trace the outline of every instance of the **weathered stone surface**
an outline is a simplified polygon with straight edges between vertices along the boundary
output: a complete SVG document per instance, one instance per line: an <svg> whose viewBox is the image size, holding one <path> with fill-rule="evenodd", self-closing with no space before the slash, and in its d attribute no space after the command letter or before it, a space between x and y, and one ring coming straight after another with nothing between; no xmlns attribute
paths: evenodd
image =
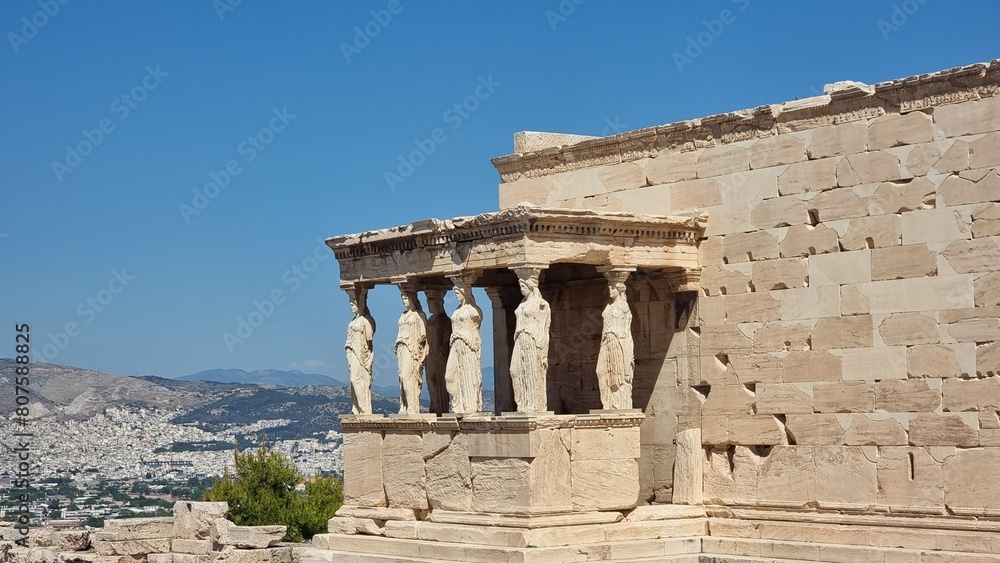
<svg viewBox="0 0 1000 563"><path fill-rule="evenodd" d="M805 259L796 258L782 259L753 262L751 279L754 291L758 292L781 289L804 287L809 276L808 263Z"/></svg>
<svg viewBox="0 0 1000 563"><path fill-rule="evenodd" d="M863 122L850 122L841 124L821 127L814 130L808 148L809 158L816 159L838 155L844 155L862 152L866 150L867 142L867 125Z"/></svg>
<svg viewBox="0 0 1000 563"><path fill-rule="evenodd" d="M868 306L871 314L905 312L932 311L942 309L965 309L974 307L974 293L971 275L959 275L880 281L851 286L868 299Z"/></svg>
<svg viewBox="0 0 1000 563"><path fill-rule="evenodd" d="M762 457L758 470L757 496L760 502L767 504L790 505L804 505L808 502L816 500L816 470L814 454L814 448L809 446L788 446L784 447L774 447L766 457Z"/></svg>
<svg viewBox="0 0 1000 563"><path fill-rule="evenodd" d="M909 422L909 440L911 444L919 446L947 446L970 447L978 446L978 418L973 414L971 418L953 414L920 413Z"/></svg>
<svg viewBox="0 0 1000 563"><path fill-rule="evenodd" d="M714 415L718 414L727 415L752 415L755 395L742 384L732 385L713 385L702 407L702 414L707 415Z"/></svg>
<svg viewBox="0 0 1000 563"><path fill-rule="evenodd" d="M786 134L761 139L750 146L749 152L751 169L757 169L786 164L794 163L806 160L806 141L790 134Z"/></svg>
<svg viewBox="0 0 1000 563"><path fill-rule="evenodd" d="M733 265L725 264L717 266L708 266L702 269L701 277L699 282L702 289L710 296L747 293L750 289L751 278L746 268L749 264L742 263Z"/></svg>
<svg viewBox="0 0 1000 563"><path fill-rule="evenodd" d="M344 459L344 501L346 505L377 507L387 506L383 476L383 437L380 431L345 432L343 445Z"/></svg>
<svg viewBox="0 0 1000 563"><path fill-rule="evenodd" d="M107 520L103 529L92 532L91 540L119 541L169 538L175 528L176 516L172 519L168 517L121 519L111 519Z"/></svg>
<svg viewBox="0 0 1000 563"><path fill-rule="evenodd" d="M883 320L878 329L884 343L891 346L898 345L931 344L939 342L940 334L937 321L933 318L923 313L898 313L890 316Z"/></svg>
<svg viewBox="0 0 1000 563"><path fill-rule="evenodd" d="M66 530L64 531L55 531L51 534L50 539L52 546L60 551L67 551L72 552L89 550L90 544L89 531L85 530Z"/></svg>
<svg viewBox="0 0 1000 563"><path fill-rule="evenodd" d="M862 283L871 281L871 253L866 250L821 254L810 257L808 263L808 286L815 287L833 285L839 286L845 284Z"/></svg>
<svg viewBox="0 0 1000 563"><path fill-rule="evenodd" d="M903 213L903 245L937 242L949 242L971 238L971 217L959 210L944 208L937 209L924 209Z"/></svg>
<svg viewBox="0 0 1000 563"><path fill-rule="evenodd" d="M845 380L859 380L906 379L906 347L873 348L856 348L835 350L833 354L841 356L843 363L843 376Z"/></svg>
<svg viewBox="0 0 1000 563"><path fill-rule="evenodd" d="M827 413L871 412L874 410L875 398L874 385L861 381L855 382L817 383L813 388L813 403L815 412Z"/></svg>
<svg viewBox="0 0 1000 563"><path fill-rule="evenodd" d="M892 418L879 418L875 415L856 414L850 417L850 425L845 432L844 441L845 445L866 446L904 446L908 444L906 431L900 422Z"/></svg>
<svg viewBox="0 0 1000 563"><path fill-rule="evenodd" d="M977 411L988 411L994 413L1000 409L1000 377L988 377L983 379L966 380L962 379L948 379L943 382L943 407L945 411L958 412Z"/></svg>
<svg viewBox="0 0 1000 563"><path fill-rule="evenodd" d="M354 535L354 534L375 535L383 535L385 531L372 519L344 517L336 516L328 520L328 533Z"/></svg>
<svg viewBox="0 0 1000 563"><path fill-rule="evenodd" d="M901 218L897 215L884 215L872 217L862 217L851 219L847 233L840 238L841 247L848 251L853 250L891 247L898 246L901 240L902 230Z"/></svg>
<svg viewBox="0 0 1000 563"><path fill-rule="evenodd" d="M867 216L868 212L868 205L850 188L837 188L819 193L808 202L808 208L820 222Z"/></svg>
<svg viewBox="0 0 1000 563"><path fill-rule="evenodd" d="M842 377L842 359L823 350L809 350L807 351L794 351L788 354L783 360L783 382L807 382L840 381Z"/></svg>
<svg viewBox="0 0 1000 563"><path fill-rule="evenodd" d="M693 151L677 153L661 153L647 163L645 168L647 182L651 185L669 183L693 179L697 177L696 169L697 153Z"/></svg>
<svg viewBox="0 0 1000 563"><path fill-rule="evenodd" d="M292 563L292 547L264 549L239 549L231 547L226 547L215 558L215 563Z"/></svg>
<svg viewBox="0 0 1000 563"><path fill-rule="evenodd" d="M751 221L754 226L761 229L797 225L810 224L809 208L806 202L794 196L783 196L765 200L755 205L751 212Z"/></svg>
<svg viewBox="0 0 1000 563"><path fill-rule="evenodd" d="M976 169L1000 166L1000 132L994 132L988 134L977 140L969 143L969 168Z"/></svg>
<svg viewBox="0 0 1000 563"><path fill-rule="evenodd" d="M859 184L867 184L898 180L902 177L899 159L888 152L879 150L848 155L838 163L838 183L842 186L849 186ZM845 171L845 166L849 169Z"/></svg>
<svg viewBox="0 0 1000 563"><path fill-rule="evenodd" d="M934 165L934 171L937 173L944 173L962 171L969 168L969 147L968 143L959 140L954 142Z"/></svg>
<svg viewBox="0 0 1000 563"><path fill-rule="evenodd" d="M787 437L780 422L773 415L750 415L728 416L721 414L717 415L706 415L702 417L702 443L715 445L730 444L754 444L767 445L782 444L787 442Z"/></svg>
<svg viewBox="0 0 1000 563"><path fill-rule="evenodd" d="M973 236L977 238L991 236L1000 236L1000 204L994 203L987 203L979 206L974 210L972 216L973 220L972 227Z"/></svg>
<svg viewBox="0 0 1000 563"><path fill-rule="evenodd" d="M755 413L763 414L813 413L812 398L804 388L792 383L766 383L758 385L756 390Z"/></svg>
<svg viewBox="0 0 1000 563"><path fill-rule="evenodd" d="M914 145L907 157L905 165L908 171L915 176L924 176L941 157L942 151L935 142L927 142Z"/></svg>
<svg viewBox="0 0 1000 563"><path fill-rule="evenodd" d="M823 286L784 290L780 292L781 302L781 320L816 319L826 317L839 317L841 313L839 288L835 286Z"/></svg>
<svg viewBox="0 0 1000 563"><path fill-rule="evenodd" d="M934 113L934 124L941 129L947 137L954 137L972 134L985 133L1000 130L1000 98L995 97L985 99L936 107Z"/></svg>
<svg viewBox="0 0 1000 563"><path fill-rule="evenodd" d="M735 172L745 171L749 169L749 153L746 148L732 145L722 145L706 149L698 156L696 167L698 178L707 178Z"/></svg>
<svg viewBox="0 0 1000 563"><path fill-rule="evenodd" d="M953 346L949 344L928 344L909 347L907 351L907 373L910 378L930 377L935 378L947 378L958 377L962 375L962 370L960 366Z"/></svg>
<svg viewBox="0 0 1000 563"><path fill-rule="evenodd" d="M1000 318L994 317L992 318L984 317L982 318L976 318L966 319L953 323L948 326L948 333L959 342L983 342L996 340L1000 340Z"/></svg>
<svg viewBox="0 0 1000 563"><path fill-rule="evenodd" d="M438 509L460 511L470 511L472 503L472 482L467 439L466 434L455 434L439 449L429 452L425 450L424 454L426 478L426 488L428 500L431 509ZM425 449L428 441L425 436Z"/></svg>
<svg viewBox="0 0 1000 563"><path fill-rule="evenodd" d="M213 540L179 539L174 538L171 543L171 547L170 551L177 553L197 555L205 555L210 554L213 550Z"/></svg>
<svg viewBox="0 0 1000 563"><path fill-rule="evenodd" d="M741 354L729 357L729 370L735 377L737 381L743 384L763 382L768 383L781 381L782 375L782 362L779 358L766 354L755 354L745 355Z"/></svg>
<svg viewBox="0 0 1000 563"><path fill-rule="evenodd" d="M878 487L878 503L902 511L911 508L940 508L944 502L944 480L942 464L936 460L923 448L905 447L880 447L877 465Z"/></svg>
<svg viewBox="0 0 1000 563"><path fill-rule="evenodd" d="M948 263L957 273L988 272L996 270L1000 262L1000 247L998 243L1000 236L996 239L990 238L982 238L971 240L954 242L948 245L942 253Z"/></svg>
<svg viewBox="0 0 1000 563"><path fill-rule="evenodd" d="M504 458L500 459L480 458L472 458L471 463L473 495L472 510L478 512L523 513L530 508L530 481L529 477L530 465L528 460L520 458Z"/></svg>
<svg viewBox="0 0 1000 563"><path fill-rule="evenodd" d="M724 241L724 237L720 236L713 236L701 241L698 247L698 251L699 265L703 267L714 266L722 263L725 255Z"/></svg>
<svg viewBox="0 0 1000 563"><path fill-rule="evenodd" d="M974 450L957 450L954 455L945 459L943 465L945 497L944 502L949 508L981 514L984 511L997 511L1000 507L1000 458L1000 449L990 448Z"/></svg>
<svg viewBox="0 0 1000 563"><path fill-rule="evenodd" d="M926 177L918 177L907 183L894 182L882 183L871 196L871 200L885 212L892 214L921 209L934 208L936 188Z"/></svg>
<svg viewBox="0 0 1000 563"><path fill-rule="evenodd" d="M932 387L928 379L908 379L906 380L889 380L877 382L875 386L875 409L893 413L912 412L934 412L941 406L942 396L940 384Z"/></svg>
<svg viewBox="0 0 1000 563"><path fill-rule="evenodd" d="M423 447L421 434L412 432L386 432L383 449L383 464L382 468L385 490L388 506L413 509L427 509L426 481L423 463Z"/></svg>
<svg viewBox="0 0 1000 563"><path fill-rule="evenodd" d="M704 494L706 503L717 504L755 504L757 497L757 477L760 458L748 447L741 445L708 449L707 460L704 475Z"/></svg>
<svg viewBox="0 0 1000 563"><path fill-rule="evenodd" d="M701 428L693 428L679 431L676 438L677 450L674 467L672 504L699 505L703 502L703 476L705 461L705 455L702 447Z"/></svg>
<svg viewBox="0 0 1000 563"><path fill-rule="evenodd" d="M774 297L767 293L747 293L745 294L727 296L725 300L727 321L731 323L744 322L759 322L775 320L779 319L780 311L780 302Z"/></svg>
<svg viewBox="0 0 1000 563"><path fill-rule="evenodd" d="M974 203L1000 201L1000 173L995 170L976 170L963 172L947 177L939 188L938 192L943 202L950 206Z"/></svg>
<svg viewBox="0 0 1000 563"><path fill-rule="evenodd" d="M775 259L779 257L778 242L774 236L764 231L760 231L752 233L741 233L724 236L724 245L725 259L729 263L747 262L757 260Z"/></svg>
<svg viewBox="0 0 1000 563"><path fill-rule="evenodd" d="M912 278L916 278L936 275L938 270L937 261L937 255L924 244L911 245L888 248L876 249L872 251L872 280L886 280Z"/></svg>
<svg viewBox="0 0 1000 563"><path fill-rule="evenodd" d="M755 332L753 340L753 350L758 353L767 352L804 350L808 349L811 329L808 325L796 322L767 322Z"/></svg>
<svg viewBox="0 0 1000 563"><path fill-rule="evenodd" d="M263 549L281 542L287 530L286 526L277 525L261 526L238 526L223 518L219 518L214 523L211 533L211 542L217 546L228 546L245 549Z"/></svg>
<svg viewBox="0 0 1000 563"><path fill-rule="evenodd" d="M823 445L842 444L846 430L837 417L843 415L827 414L790 414L787 418L786 427L789 434L794 437L795 443L799 445Z"/></svg>
<svg viewBox="0 0 1000 563"><path fill-rule="evenodd" d="M813 330L812 339L812 349L821 350L840 348L850 348L871 347L873 343L873 330L872 317L865 315L858 316L834 317L819 319Z"/></svg>
<svg viewBox="0 0 1000 563"><path fill-rule="evenodd" d="M783 196L831 189L837 185L836 178L837 158L823 158L823 159L800 162L792 164L778 177L778 193Z"/></svg>
<svg viewBox="0 0 1000 563"><path fill-rule="evenodd" d="M398 508L376 507L363 507L347 505L346 504L341 506L336 512L336 516L341 517L349 517L363 519L371 519L377 521L412 521L416 520L416 515L414 509Z"/></svg>
<svg viewBox="0 0 1000 563"><path fill-rule="evenodd" d="M572 497L573 509L577 511L600 510L627 510L635 507L638 494L638 462L633 459L620 459L616 460L582 460L572 461Z"/></svg>
<svg viewBox="0 0 1000 563"><path fill-rule="evenodd" d="M598 178L601 183L608 192L613 192L638 188L646 185L646 177L645 172L641 166L635 162L623 162L606 167L598 172Z"/></svg>
<svg viewBox="0 0 1000 563"><path fill-rule="evenodd" d="M670 200L671 208L675 210L701 209L722 204L718 180L714 178L704 178L693 180L681 181L670 186Z"/></svg>
<svg viewBox="0 0 1000 563"><path fill-rule="evenodd" d="M812 255L839 251L839 239L838 234L834 229L821 224L817 226L805 225L794 226L788 229L785 236L780 243L780 257L808 256Z"/></svg>
<svg viewBox="0 0 1000 563"><path fill-rule="evenodd" d="M1000 375L1000 342L990 342L992 343L978 344L976 348L976 365L977 375L981 377Z"/></svg>
<svg viewBox="0 0 1000 563"><path fill-rule="evenodd" d="M918 111L905 114L889 114L878 118L870 123L868 133L868 149L872 150L897 146L915 144L932 141L934 134L934 127L931 115Z"/></svg>
<svg viewBox="0 0 1000 563"><path fill-rule="evenodd" d="M974 283L975 297L975 303L977 307L991 307L1000 305L1000 272L992 272L976 279Z"/></svg>
<svg viewBox="0 0 1000 563"><path fill-rule="evenodd" d="M119 541L106 541L94 540L92 543L94 550L98 555L115 556L143 556L150 553L165 553L171 550L171 538L158 538L156 539L138 539Z"/></svg>

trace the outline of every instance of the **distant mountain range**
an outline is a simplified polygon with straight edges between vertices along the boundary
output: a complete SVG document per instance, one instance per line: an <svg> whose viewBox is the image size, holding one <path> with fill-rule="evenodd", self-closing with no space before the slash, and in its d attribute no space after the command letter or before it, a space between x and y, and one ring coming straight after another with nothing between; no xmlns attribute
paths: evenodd
<svg viewBox="0 0 1000 563"><path fill-rule="evenodd" d="M261 385L273 385L285 387L301 387L311 385L326 385L348 387L347 381L325 375L304 373L300 371L264 370L258 370L249 372L241 369L231 368L229 369L213 369L201 371L194 374L177 377L176 380L191 381L210 381L228 383L237 383Z"/></svg>

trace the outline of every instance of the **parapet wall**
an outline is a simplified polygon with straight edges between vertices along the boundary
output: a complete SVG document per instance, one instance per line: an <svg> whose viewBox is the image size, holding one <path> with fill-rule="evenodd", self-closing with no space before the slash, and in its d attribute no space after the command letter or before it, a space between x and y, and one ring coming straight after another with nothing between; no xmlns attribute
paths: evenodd
<svg viewBox="0 0 1000 563"><path fill-rule="evenodd" d="M705 502L711 504L985 516L1000 516L1000 90L1000 60L881 84L837 83L821 96L493 159L501 174L500 199L502 209L524 201L539 205L677 215L707 213L706 237L700 243L701 284L695 313L688 317L675 307L677 321L664 364L646 407L641 465L644 500L657 488L656 477L673 458L646 444L668 444L663 432L700 425L705 453Z"/></svg>

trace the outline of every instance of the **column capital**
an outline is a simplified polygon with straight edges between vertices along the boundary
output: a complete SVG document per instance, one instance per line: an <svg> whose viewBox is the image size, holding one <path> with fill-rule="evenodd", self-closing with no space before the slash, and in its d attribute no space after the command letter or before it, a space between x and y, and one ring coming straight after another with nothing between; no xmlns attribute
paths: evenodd
<svg viewBox="0 0 1000 563"><path fill-rule="evenodd" d="M456 286L471 286L482 275L482 270L474 269L464 270L451 273L446 273L445 276Z"/></svg>
<svg viewBox="0 0 1000 563"><path fill-rule="evenodd" d="M626 282L630 275L638 269L635 265L605 265L597 268L598 272L603 274L610 284L622 283Z"/></svg>

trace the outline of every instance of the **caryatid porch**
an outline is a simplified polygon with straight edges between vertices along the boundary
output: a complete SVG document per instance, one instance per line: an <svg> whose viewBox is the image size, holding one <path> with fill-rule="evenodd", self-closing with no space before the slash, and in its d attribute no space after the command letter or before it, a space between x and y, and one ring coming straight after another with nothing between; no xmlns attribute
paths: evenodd
<svg viewBox="0 0 1000 563"><path fill-rule="evenodd" d="M595 513L634 508L638 492L639 427L645 415L632 409L633 335L643 330L633 319L630 303L644 286L669 294L696 290L698 277L697 241L702 231L702 219L521 206L507 210L448 220L429 219L398 227L327 239L341 268L341 287L348 292L354 313L347 344L356 414L344 417L345 508L337 515L379 522L420 519L475 524L473 513L502 515L506 518L573 513L594 522L616 521L614 516ZM400 319L396 347L401 379L401 416L370 416L371 340L375 325L365 306L366 292L377 284L396 284L407 307ZM492 302L496 415L481 412L481 377L478 337L480 316L470 288L484 287ZM419 415L420 369L424 364L432 403L430 415ZM455 287L460 307L449 318L443 311L442 296ZM424 291L432 316L424 314L417 295ZM344 533L355 524L343 519ZM378 528L388 535L393 525Z"/></svg>

